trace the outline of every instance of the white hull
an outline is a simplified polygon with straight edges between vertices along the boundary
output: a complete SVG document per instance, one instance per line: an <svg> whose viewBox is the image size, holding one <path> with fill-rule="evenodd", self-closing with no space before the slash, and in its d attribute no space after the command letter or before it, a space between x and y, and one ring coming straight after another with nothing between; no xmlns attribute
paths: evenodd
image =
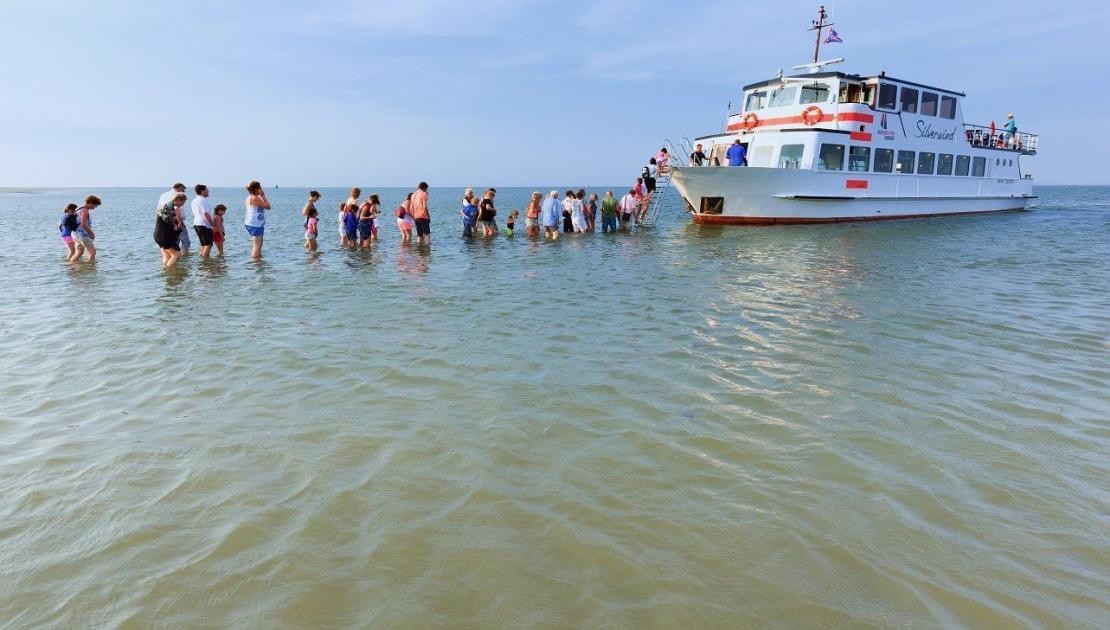
<svg viewBox="0 0 1110 630"><path fill-rule="evenodd" d="M672 182L683 197L696 222L711 224L784 224L897 219L1024 210L1033 197L1032 180L1013 178L902 175L882 173L753 167L673 167Z"/></svg>

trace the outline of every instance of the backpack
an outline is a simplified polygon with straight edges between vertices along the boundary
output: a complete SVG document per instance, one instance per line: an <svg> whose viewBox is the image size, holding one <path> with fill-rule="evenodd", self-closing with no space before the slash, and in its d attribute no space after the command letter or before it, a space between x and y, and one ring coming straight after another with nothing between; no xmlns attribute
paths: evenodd
<svg viewBox="0 0 1110 630"><path fill-rule="evenodd" d="M79 223L76 212L72 215L65 215L63 223L65 229L70 232L74 232L78 229Z"/></svg>

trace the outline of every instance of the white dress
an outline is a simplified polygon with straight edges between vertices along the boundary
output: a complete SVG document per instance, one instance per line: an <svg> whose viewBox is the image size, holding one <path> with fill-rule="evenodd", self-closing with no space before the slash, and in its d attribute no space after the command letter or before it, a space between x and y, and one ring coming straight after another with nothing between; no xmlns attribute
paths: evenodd
<svg viewBox="0 0 1110 630"><path fill-rule="evenodd" d="M578 199L574 199L571 212L572 223L576 232L586 232L588 225L584 213L584 207L582 201Z"/></svg>

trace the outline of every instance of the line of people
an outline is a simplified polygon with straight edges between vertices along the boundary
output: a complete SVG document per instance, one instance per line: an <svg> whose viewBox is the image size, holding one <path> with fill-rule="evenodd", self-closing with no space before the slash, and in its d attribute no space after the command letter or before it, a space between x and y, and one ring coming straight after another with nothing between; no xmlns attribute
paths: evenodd
<svg viewBox="0 0 1110 630"><path fill-rule="evenodd" d="M562 199L558 190L551 190L546 198L539 192L534 192L525 211L525 224L529 238L540 238L541 227L544 239L557 240L560 233L583 233L596 231L596 221L600 212L602 232L630 231L632 222L641 220L655 186L644 187L642 177L633 188L618 201L610 189L602 199L583 190L567 190ZM211 205L209 188L203 184L194 185L194 198L189 202L185 184L179 182L160 195L155 208L154 241L161 251L163 268L173 267L192 247L189 224L198 241L200 257L209 257L214 247L221 257L224 253L226 205ZM363 200L361 189L356 187L338 207L338 232L341 247L366 249L378 240L382 201L376 192ZM102 204L97 196L89 195L82 206L68 204L57 227L67 250L67 260L77 263L87 252L89 261L95 260L96 251L91 212ZM421 182L394 211L401 242L431 245L431 220L427 182ZM499 233L497 222L496 189L488 188L480 198L468 187L461 202L462 233L464 237L491 237ZM251 257L258 260L262 256L267 214L272 208L268 195L257 180L246 185L244 226L252 246ZM301 212L304 222L305 250L318 250L320 212L316 206L323 195L313 189ZM507 216L504 234L512 237L521 212L514 208ZM189 203L191 222L183 210Z"/></svg>

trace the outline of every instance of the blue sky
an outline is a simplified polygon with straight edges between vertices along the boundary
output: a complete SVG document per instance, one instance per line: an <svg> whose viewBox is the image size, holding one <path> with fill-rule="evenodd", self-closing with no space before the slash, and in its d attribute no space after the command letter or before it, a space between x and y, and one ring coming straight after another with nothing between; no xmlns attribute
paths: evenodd
<svg viewBox="0 0 1110 630"><path fill-rule="evenodd" d="M631 178L662 138L701 135L719 130L728 102L738 103L739 86L808 60L813 45L807 27L818 3L809 1L764 2L701 0L696 2L448 0L273 2L73 2L42 0L0 1L0 56L5 60L0 115L0 186L163 186L176 180L236 186L251 178L287 186L410 185L423 178L435 185L619 184ZM823 57L846 56L845 70L870 74L883 70L896 77L968 92L968 122L1000 121L1013 110L1022 129L1042 134L1040 154L1026 165L1040 183L1110 183L1110 73L1104 60L1110 9L1102 2L905 2L842 0L827 3L845 43L831 46Z"/></svg>

